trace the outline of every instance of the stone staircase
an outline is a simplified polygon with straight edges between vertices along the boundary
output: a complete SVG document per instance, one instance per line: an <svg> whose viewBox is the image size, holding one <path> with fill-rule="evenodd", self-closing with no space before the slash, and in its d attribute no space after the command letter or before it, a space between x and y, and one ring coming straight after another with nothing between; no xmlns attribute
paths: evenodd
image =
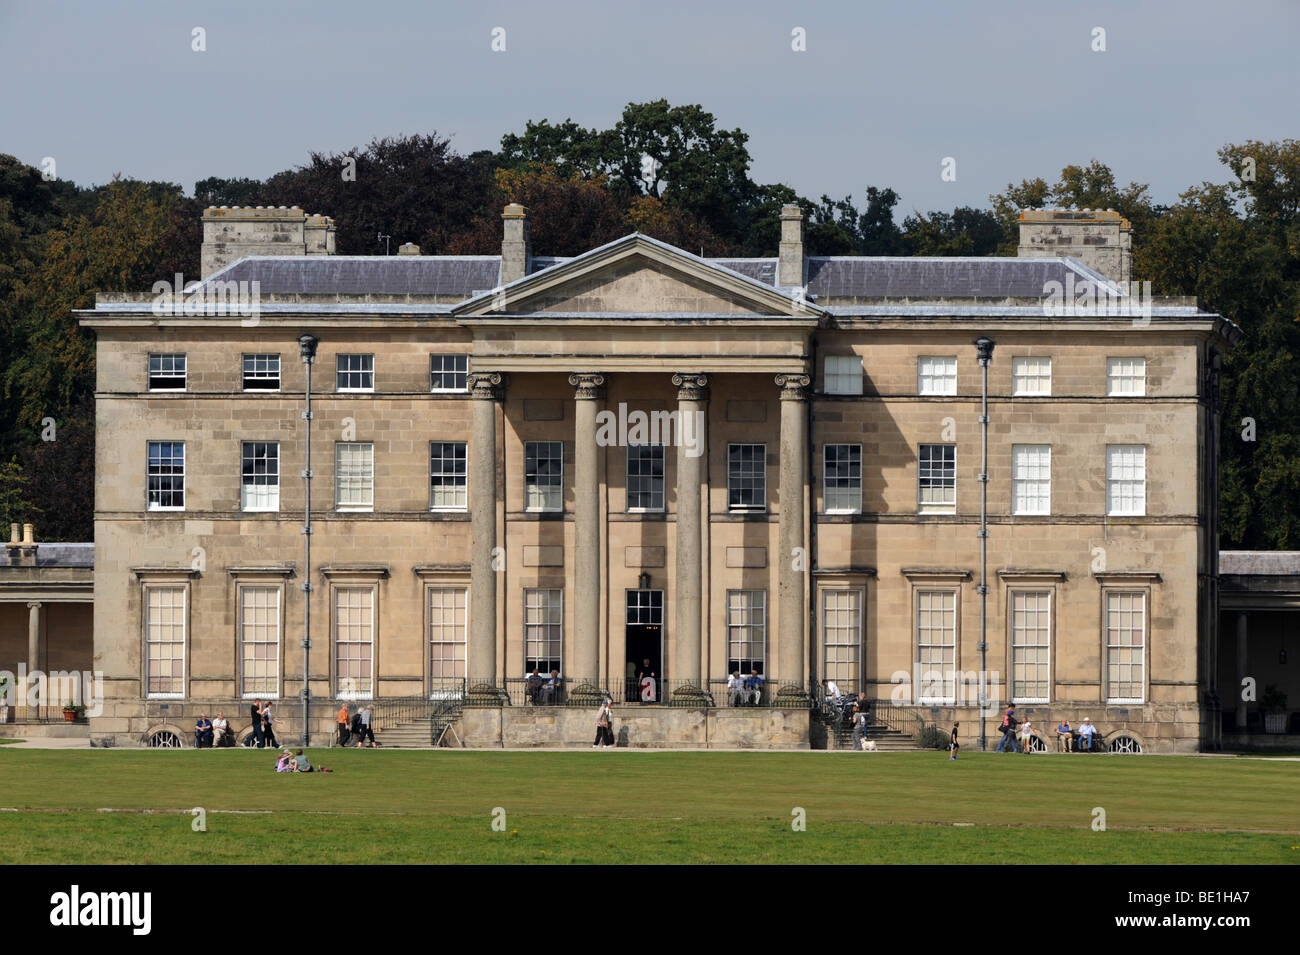
<svg viewBox="0 0 1300 955"><path fill-rule="evenodd" d="M386 748L417 749L435 748L440 745L453 747L457 745L455 731L447 732L460 718L461 707L458 703L436 711L432 716L414 719L388 726L375 733L376 741Z"/></svg>
<svg viewBox="0 0 1300 955"><path fill-rule="evenodd" d="M865 739L876 742L876 751L905 751L917 749L914 737L901 731L889 728L880 723L868 723ZM852 723L847 721L837 729L829 728L828 737L831 748L838 750L854 750L855 744Z"/></svg>

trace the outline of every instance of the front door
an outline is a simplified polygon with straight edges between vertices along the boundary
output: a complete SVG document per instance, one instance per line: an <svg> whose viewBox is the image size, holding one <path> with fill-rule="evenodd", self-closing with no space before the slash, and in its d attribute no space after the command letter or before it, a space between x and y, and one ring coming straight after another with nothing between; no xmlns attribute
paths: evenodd
<svg viewBox="0 0 1300 955"><path fill-rule="evenodd" d="M663 626L663 590L627 590L626 615L626 661L625 702L653 703L662 700Z"/></svg>

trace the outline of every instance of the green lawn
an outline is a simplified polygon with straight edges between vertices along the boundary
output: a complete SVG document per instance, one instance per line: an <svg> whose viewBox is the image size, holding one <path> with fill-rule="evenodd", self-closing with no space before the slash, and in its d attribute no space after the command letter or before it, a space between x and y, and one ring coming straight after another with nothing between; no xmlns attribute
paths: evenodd
<svg viewBox="0 0 1300 955"><path fill-rule="evenodd" d="M313 759L337 769L334 774L275 775L271 753L252 751L70 751L5 749L0 755L0 809L0 831L0 863L585 862L1194 863L1300 863L1300 762L1176 757L1026 757L971 753L952 763L942 753L574 752L501 752L312 750ZM206 832L192 831L192 807L207 809ZM806 831L791 830L796 806L806 814ZM1105 810L1106 831L1092 830L1095 807ZM505 831L491 828L494 808L505 809Z"/></svg>

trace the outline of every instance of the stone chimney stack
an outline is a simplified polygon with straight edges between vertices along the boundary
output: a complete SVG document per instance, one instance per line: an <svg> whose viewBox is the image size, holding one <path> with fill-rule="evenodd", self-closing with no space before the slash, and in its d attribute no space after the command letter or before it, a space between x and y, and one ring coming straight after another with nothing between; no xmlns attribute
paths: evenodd
<svg viewBox="0 0 1300 955"><path fill-rule="evenodd" d="M307 215L298 207L207 207L203 216L203 241L201 255L201 277L206 278L243 257L252 255L286 256L335 254L335 230L333 220L325 215Z"/></svg>
<svg viewBox="0 0 1300 955"><path fill-rule="evenodd" d="M526 208L517 203L511 203L505 207L502 215L504 226L504 233L502 247L501 284L506 285L527 275L531 266L531 246Z"/></svg>
<svg viewBox="0 0 1300 955"><path fill-rule="evenodd" d="M1132 278L1132 228L1129 222L1114 210L1085 209L1081 210L1050 209L1046 210L1024 210L1018 218L1019 234L1018 257L1071 257L1108 278L1127 287Z"/></svg>
<svg viewBox="0 0 1300 955"><path fill-rule="evenodd" d="M805 225L803 212L798 205L790 204L782 207L780 215L781 228L777 277L777 285L784 287L801 287L805 285Z"/></svg>
<svg viewBox="0 0 1300 955"><path fill-rule="evenodd" d="M23 566L30 567L36 566L37 545L34 535L34 526L31 522L22 525L22 537L20 541L18 523L11 523L11 541L6 545L8 551L9 563L11 567Z"/></svg>

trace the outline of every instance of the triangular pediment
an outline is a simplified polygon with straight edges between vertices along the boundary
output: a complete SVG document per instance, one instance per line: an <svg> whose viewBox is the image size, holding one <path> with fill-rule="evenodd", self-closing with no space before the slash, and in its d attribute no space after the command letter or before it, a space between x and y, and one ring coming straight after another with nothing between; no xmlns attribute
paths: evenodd
<svg viewBox="0 0 1300 955"><path fill-rule="evenodd" d="M549 317L607 315L756 316L818 318L823 310L804 302L795 291L769 286L648 237L634 234L460 304L454 311L460 317L528 316Z"/></svg>

